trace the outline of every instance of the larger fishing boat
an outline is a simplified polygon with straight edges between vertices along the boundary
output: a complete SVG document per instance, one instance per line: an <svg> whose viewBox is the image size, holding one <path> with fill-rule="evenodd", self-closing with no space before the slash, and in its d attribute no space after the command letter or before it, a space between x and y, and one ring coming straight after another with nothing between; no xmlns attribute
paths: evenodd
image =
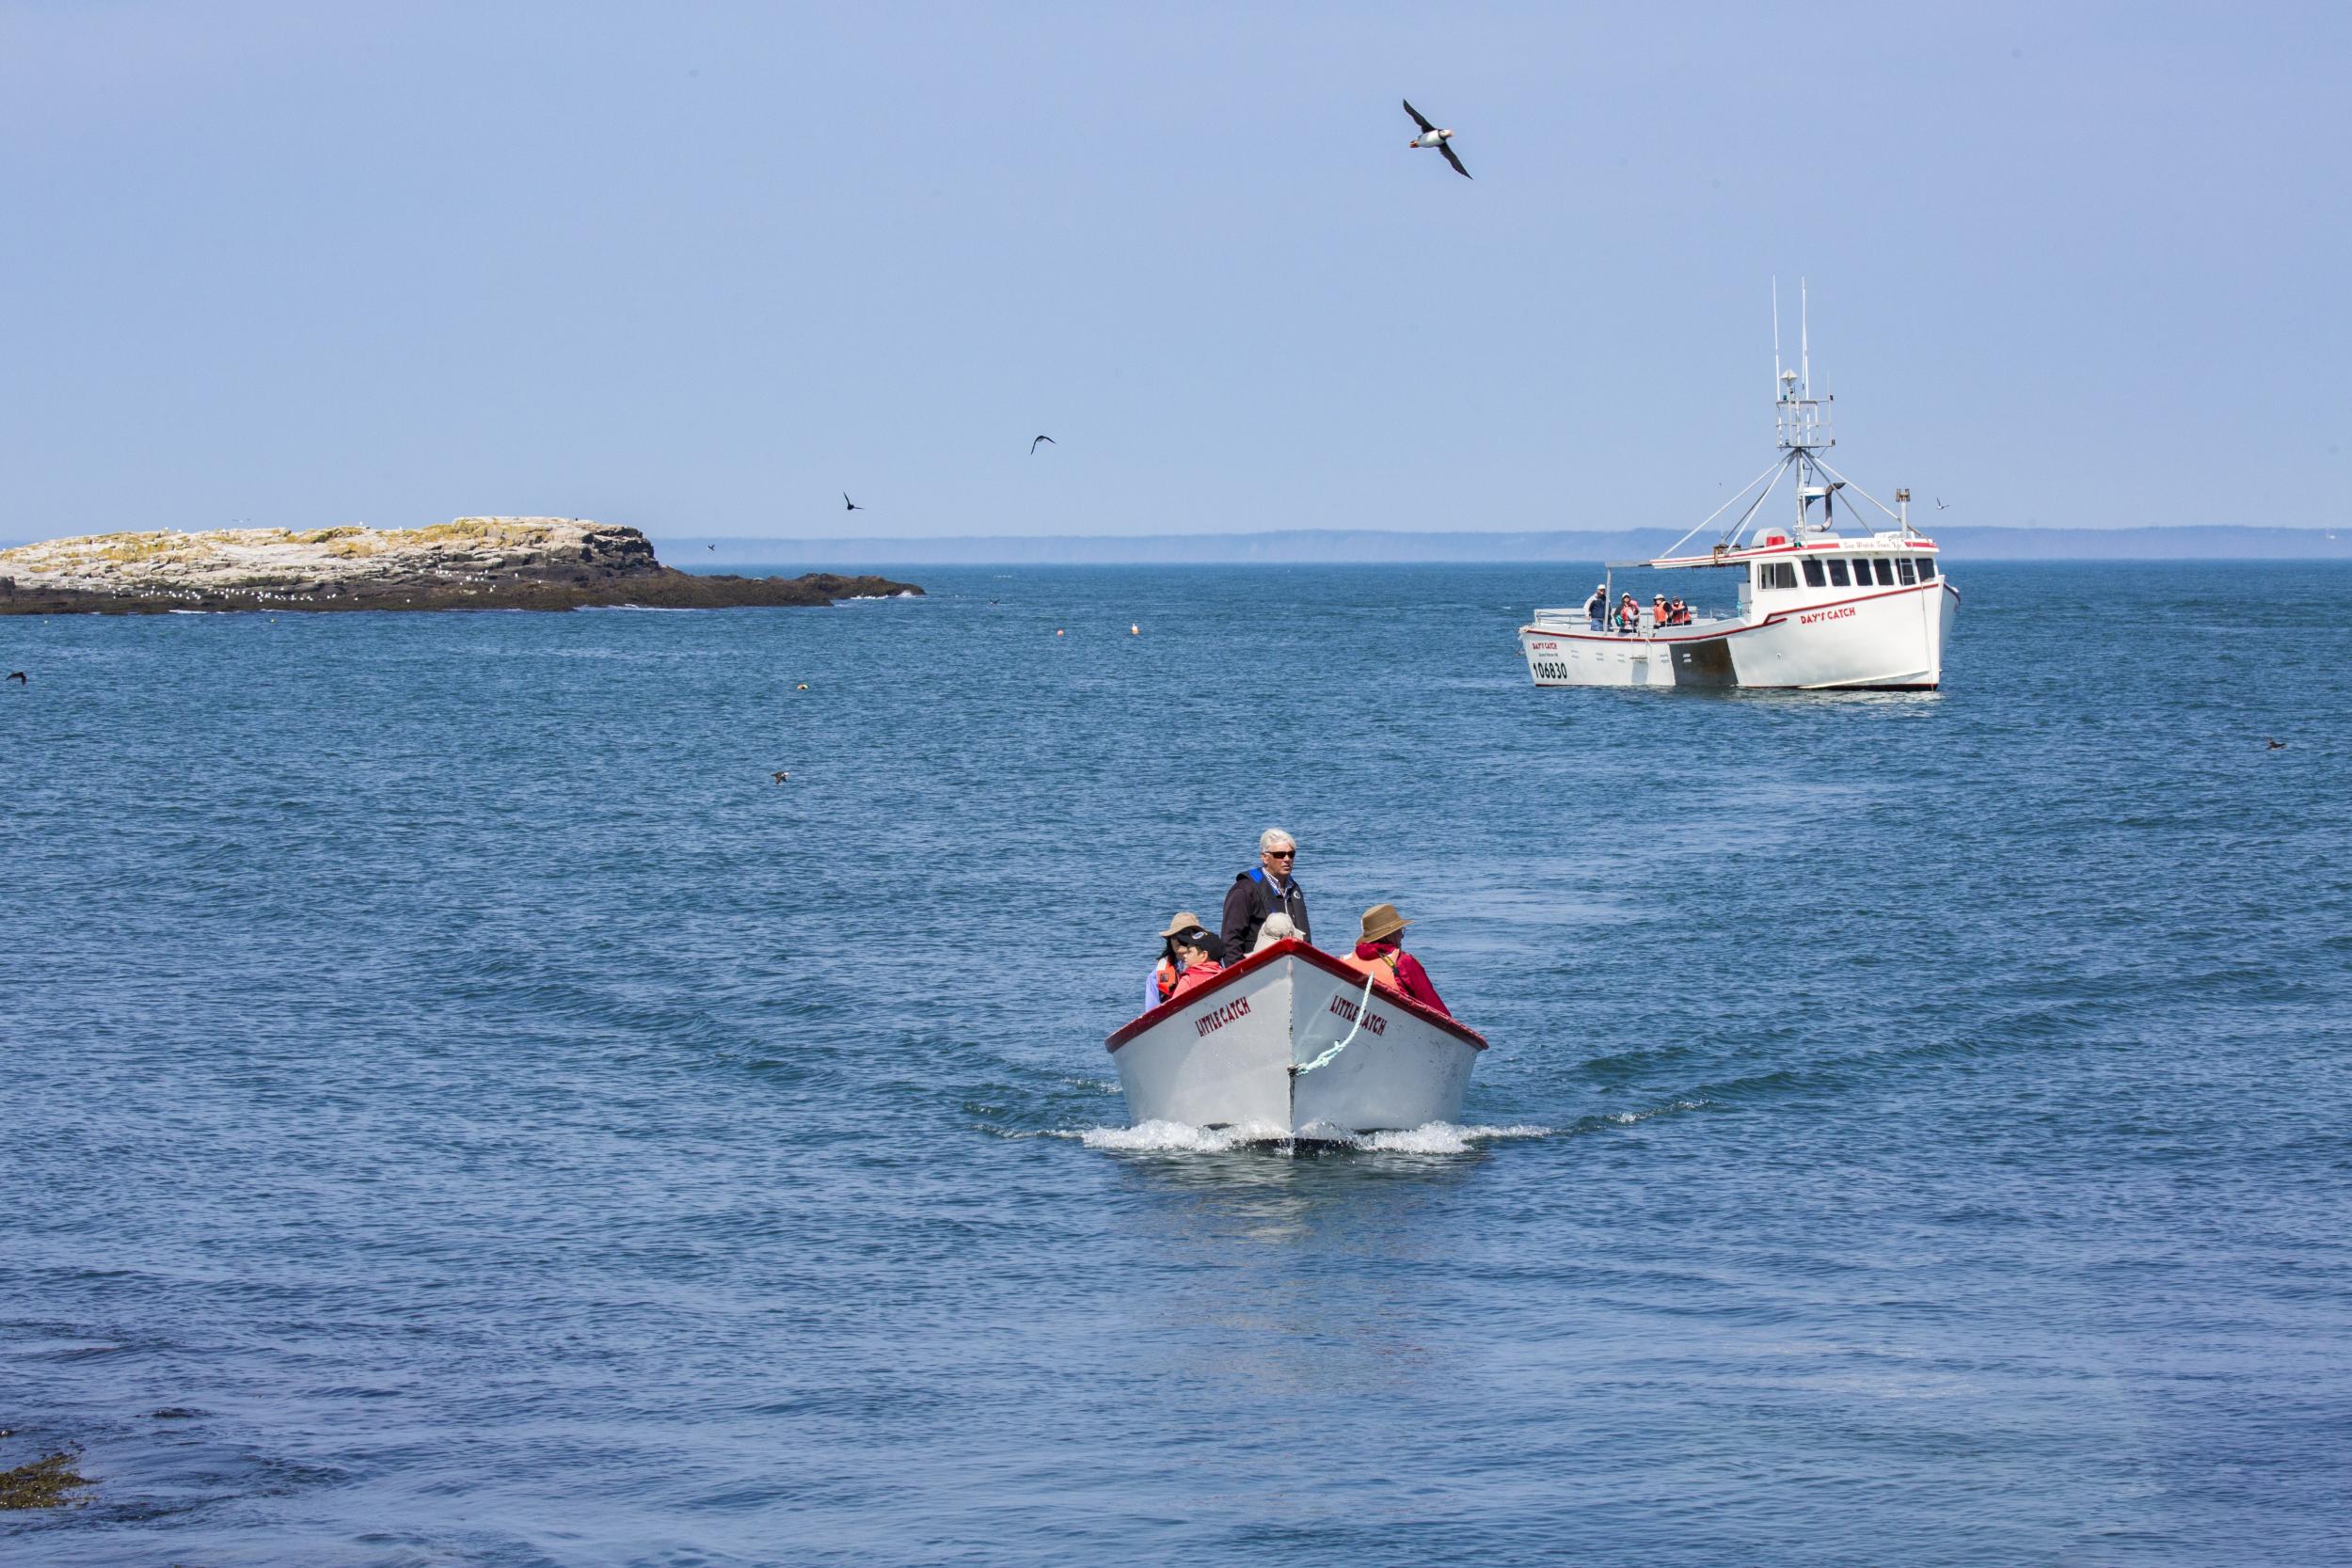
<svg viewBox="0 0 2352 1568"><path fill-rule="evenodd" d="M1755 480L1657 559L1611 564L1594 598L1579 609L1538 609L1518 638L1532 678L1539 686L1933 689L1940 685L1945 644L1959 606L1960 593L1941 572L1937 546L1909 523L1910 490L1897 489L1892 510L1826 463L1821 453L1835 445L1829 404L1810 391L1809 338L1801 304L1800 368L1782 368L1775 301L1774 358L1778 456ZM1616 588L1616 572L1636 569L1731 573L1737 587L1736 609L1724 613L1659 617L1654 607L1628 606ZM1840 495L1868 502L1894 526L1841 534L1836 523ZM1754 520L1786 477L1794 477L1794 516L1784 524ZM1747 507L1705 554L1674 553L1742 500Z"/></svg>

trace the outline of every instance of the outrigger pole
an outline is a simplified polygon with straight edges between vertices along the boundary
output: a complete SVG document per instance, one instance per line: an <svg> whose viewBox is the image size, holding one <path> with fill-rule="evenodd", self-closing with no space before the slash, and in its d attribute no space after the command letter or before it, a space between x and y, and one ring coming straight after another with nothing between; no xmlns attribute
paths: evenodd
<svg viewBox="0 0 2352 1568"><path fill-rule="evenodd" d="M1784 456L1776 459L1738 492L1682 536L1657 559L1672 556L1680 546L1703 530L1724 512L1736 503L1758 483L1769 476L1773 481L1733 526L1734 534L1776 486L1779 472L1786 470L1790 458ZM1641 562L1626 562L1630 566Z"/></svg>

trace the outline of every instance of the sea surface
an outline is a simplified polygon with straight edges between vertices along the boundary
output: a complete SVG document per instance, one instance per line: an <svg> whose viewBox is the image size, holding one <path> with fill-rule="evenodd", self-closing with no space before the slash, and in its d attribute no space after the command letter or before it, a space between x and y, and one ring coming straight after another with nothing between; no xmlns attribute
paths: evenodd
<svg viewBox="0 0 2352 1568"><path fill-rule="evenodd" d="M1940 694L1795 695L1534 690L1513 636L1533 605L1581 603L1590 568L913 571L930 596L808 610L1 619L0 818L0 1468L68 1448L97 1487L78 1509L0 1516L7 1565L1486 1564L2322 1564L2352 1561L2352 566L1950 563L1965 596ZM1297 1159L1174 1128L1131 1132L1103 1037L1130 1014L1171 911L1213 911L1270 823L1294 831L1319 941L1390 899L1454 1011L1489 1036L1462 1124Z"/></svg>

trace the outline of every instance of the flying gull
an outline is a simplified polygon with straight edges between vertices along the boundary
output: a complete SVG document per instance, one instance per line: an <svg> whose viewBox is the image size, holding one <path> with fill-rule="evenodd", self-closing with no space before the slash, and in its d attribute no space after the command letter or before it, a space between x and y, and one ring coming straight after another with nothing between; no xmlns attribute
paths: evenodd
<svg viewBox="0 0 2352 1568"><path fill-rule="evenodd" d="M1420 127L1422 134L1407 144L1409 148L1438 148L1456 172L1470 178L1467 170L1449 143L1454 131L1436 127L1406 101L1402 101L1406 111Z"/></svg>
<svg viewBox="0 0 2352 1568"><path fill-rule="evenodd" d="M1040 435L1033 439L1029 453L1033 455L1039 443L1057 444L1049 435Z"/></svg>
<svg viewBox="0 0 2352 1568"><path fill-rule="evenodd" d="M866 509L850 500L845 491L843 494L846 509L851 511Z"/></svg>

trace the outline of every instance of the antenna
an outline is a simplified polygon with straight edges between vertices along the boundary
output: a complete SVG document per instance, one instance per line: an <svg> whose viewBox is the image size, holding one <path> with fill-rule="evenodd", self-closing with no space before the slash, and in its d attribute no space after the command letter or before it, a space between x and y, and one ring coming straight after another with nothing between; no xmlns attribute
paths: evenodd
<svg viewBox="0 0 2352 1568"><path fill-rule="evenodd" d="M1772 306L1774 362L1774 391L1776 400L1782 395L1781 377L1781 354L1779 325L1777 311L1777 286L1775 274L1772 283Z"/></svg>
<svg viewBox="0 0 2352 1568"><path fill-rule="evenodd" d="M1805 281L1801 277L1801 358L1804 396L1810 399L1809 358L1809 330Z"/></svg>

